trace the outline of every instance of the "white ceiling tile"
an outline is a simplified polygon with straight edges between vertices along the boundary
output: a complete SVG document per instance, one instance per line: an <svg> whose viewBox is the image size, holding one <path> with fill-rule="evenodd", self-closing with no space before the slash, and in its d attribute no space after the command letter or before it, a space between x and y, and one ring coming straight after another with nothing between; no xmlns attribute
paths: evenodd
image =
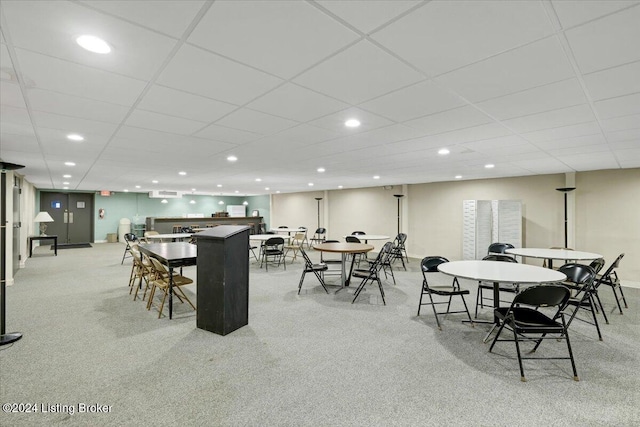
<svg viewBox="0 0 640 427"><path fill-rule="evenodd" d="M7 155L8 153L13 151L20 152L28 152L41 154L40 147L37 140L34 135L18 134L7 132L3 129L0 135L0 157L4 160L8 160Z"/></svg>
<svg viewBox="0 0 640 427"><path fill-rule="evenodd" d="M431 136L433 139L440 141L443 146L473 141L484 140L511 135L513 133L502 125L495 123L486 124L439 134Z"/></svg>
<svg viewBox="0 0 640 427"><path fill-rule="evenodd" d="M102 122L70 116L65 116L57 114L37 111L33 113L33 118L38 127L50 129L54 129L68 133L78 133L82 135L87 139L86 134L91 134L109 137L115 132L117 125L112 123Z"/></svg>
<svg viewBox="0 0 640 427"><path fill-rule="evenodd" d="M621 116L625 116L640 113L640 93L633 94L594 102L595 107L600 119L607 119Z"/></svg>
<svg viewBox="0 0 640 427"><path fill-rule="evenodd" d="M322 117L309 123L315 126L324 128L342 135L349 135L361 132L364 132L392 124L394 123L384 118L354 107ZM362 124L356 128L349 128L345 126L345 122L349 119L358 119Z"/></svg>
<svg viewBox="0 0 640 427"><path fill-rule="evenodd" d="M189 120L182 118L137 109L130 114L125 123L129 126L145 128L170 133L184 135L188 135L201 129L207 124L197 121Z"/></svg>
<svg viewBox="0 0 640 427"><path fill-rule="evenodd" d="M17 83L15 76L15 72L12 61L10 57L8 49L5 44L0 44L0 79L3 80L12 81Z"/></svg>
<svg viewBox="0 0 640 427"><path fill-rule="evenodd" d="M243 104L263 94L281 83L281 80L277 78L189 45L183 45L158 78L157 83L191 93L238 105Z"/></svg>
<svg viewBox="0 0 640 427"><path fill-rule="evenodd" d="M364 103L360 105L361 108L392 119L398 121L404 121L412 119L441 111L447 110L464 105L466 103L458 97L442 89L432 81L424 81L398 90L394 92Z"/></svg>
<svg viewBox="0 0 640 427"><path fill-rule="evenodd" d="M294 143L298 145L307 145L331 139L337 138L340 134L320 127L303 124L284 130L273 136L259 140L262 141L270 139L274 140L280 140Z"/></svg>
<svg viewBox="0 0 640 427"><path fill-rule="evenodd" d="M471 101L477 102L509 94L515 92L574 77L574 73L558 41L554 36L507 52L438 77L437 81L450 88Z"/></svg>
<svg viewBox="0 0 640 427"><path fill-rule="evenodd" d="M176 0L172 1L166 0L147 0L141 1L119 0L83 0L80 2L87 5L166 34L176 38L180 38L204 3L206 3L202 0Z"/></svg>
<svg viewBox="0 0 640 427"><path fill-rule="evenodd" d="M0 83L0 104L10 106L17 108L27 109L19 84L3 80Z"/></svg>
<svg viewBox="0 0 640 427"><path fill-rule="evenodd" d="M638 3L638 1L620 1L616 0L596 1L572 0L553 0L552 4L564 29L574 26L616 11L621 9Z"/></svg>
<svg viewBox="0 0 640 427"><path fill-rule="evenodd" d="M153 85L137 106L141 109L202 122L212 122L237 108L235 105L192 94L158 85Z"/></svg>
<svg viewBox="0 0 640 427"><path fill-rule="evenodd" d="M640 61L592 73L584 76L585 83L590 95L593 100L599 100L633 93L640 92Z"/></svg>
<svg viewBox="0 0 640 427"><path fill-rule="evenodd" d="M632 129L623 130L612 132L606 132L608 142L632 141L636 141L637 144L640 145L640 128L634 128Z"/></svg>
<svg viewBox="0 0 640 427"><path fill-rule="evenodd" d="M362 41L344 51L343 51L294 79L298 84L353 104L357 104L424 79L422 75L387 53L367 41Z"/></svg>
<svg viewBox="0 0 640 427"><path fill-rule="evenodd" d="M423 117L405 122L404 124L419 130L429 135L441 133L449 131L478 125L491 122L492 121L489 117L478 110L470 106L465 106L455 109L433 114Z"/></svg>
<svg viewBox="0 0 640 427"><path fill-rule="evenodd" d="M322 12L305 2L281 1L256 1L215 2L189 38L189 42L284 78L291 78L326 57L358 39L358 35Z"/></svg>
<svg viewBox="0 0 640 427"><path fill-rule="evenodd" d="M242 144L259 139L262 135L252 132L245 131L217 125L209 125L209 126L193 135L193 136L231 143L234 144Z"/></svg>
<svg viewBox="0 0 640 427"><path fill-rule="evenodd" d="M348 104L291 83L288 83L277 88L247 105L247 107L286 118L303 122L311 120L348 108Z"/></svg>
<svg viewBox="0 0 640 427"><path fill-rule="evenodd" d="M588 154L606 152L610 153L611 151L610 146L603 142L596 144L587 144L576 146L558 147L560 148L552 149L548 150L549 153L555 157L560 158L573 155L574 154Z"/></svg>
<svg viewBox="0 0 640 427"><path fill-rule="evenodd" d="M402 18L373 35L372 38L431 75L434 76L489 57L512 48L552 34L553 30L540 3L534 2L481 1L434 1L428 3L411 14Z"/></svg>
<svg viewBox="0 0 640 427"><path fill-rule="evenodd" d="M592 135L588 135L576 137L553 140L534 143L539 147L551 153L555 151L569 148L573 149L580 147L598 145L605 146L606 142L602 134L594 134Z"/></svg>
<svg viewBox="0 0 640 427"><path fill-rule="evenodd" d="M89 120L109 122L110 123L120 123L129 111L129 107L66 94L52 91L33 88L27 91L30 104L34 111L40 111L81 118Z"/></svg>
<svg viewBox="0 0 640 427"><path fill-rule="evenodd" d="M577 124L582 123L595 121L595 117L589 104L584 104L573 106L515 118L503 121L503 123L518 132L522 133Z"/></svg>
<svg viewBox="0 0 640 427"><path fill-rule="evenodd" d="M129 106L133 104L144 88L145 82L109 72L69 62L43 55L22 50L16 49L25 83L28 88L37 88L65 93L71 95L93 99L100 101Z"/></svg>
<svg viewBox="0 0 640 427"><path fill-rule="evenodd" d="M614 151L614 154L620 164L620 167L625 168L636 168L640 167L640 148L631 148L627 149Z"/></svg>
<svg viewBox="0 0 640 427"><path fill-rule="evenodd" d="M523 137L531 142L536 143L552 140L597 134L601 133L600 127L596 121L592 121L590 122L582 123L530 132L522 134Z"/></svg>
<svg viewBox="0 0 640 427"><path fill-rule="evenodd" d="M217 125L244 130L265 135L269 135L297 125L297 122L252 110L246 108L235 111L216 122Z"/></svg>
<svg viewBox="0 0 640 427"><path fill-rule="evenodd" d="M532 159L515 161L511 162L516 166L529 170L534 173L539 174L564 173L572 171L572 169L564 163L550 156L545 156L547 157Z"/></svg>
<svg viewBox="0 0 640 427"><path fill-rule="evenodd" d="M605 151L594 153L576 153L557 158L561 161L573 169L577 171L602 170L603 169L618 169L620 166L613 153Z"/></svg>
<svg viewBox="0 0 640 427"><path fill-rule="evenodd" d="M12 34L12 39L16 47L31 51L45 54L69 61L136 78L150 78L164 61L176 43L174 39L153 32L71 2L53 1L12 1L3 3L3 9L7 17L7 25ZM90 52L80 47L74 40L85 33L100 37L113 48L109 54L103 55Z"/></svg>
<svg viewBox="0 0 640 427"><path fill-rule="evenodd" d="M353 26L362 32L367 34L419 3L418 0L407 1L401 0L380 0L371 2L355 1L346 1L318 0L317 3Z"/></svg>
<svg viewBox="0 0 640 427"><path fill-rule="evenodd" d="M500 120L529 115L572 106L583 104L587 101L581 86L577 80L573 78L562 81L530 89L520 92L489 100L478 104L483 110Z"/></svg>
<svg viewBox="0 0 640 427"><path fill-rule="evenodd" d="M640 5L622 12L616 13L603 18L566 31L565 33L580 70L585 73L612 67L639 60L640 56L640 48L638 48L638 40L640 40Z"/></svg>
<svg viewBox="0 0 640 427"><path fill-rule="evenodd" d="M606 120L602 120L601 124L604 130L608 132L621 131L619 130L635 129L640 128L640 114L633 114L635 115L624 116Z"/></svg>

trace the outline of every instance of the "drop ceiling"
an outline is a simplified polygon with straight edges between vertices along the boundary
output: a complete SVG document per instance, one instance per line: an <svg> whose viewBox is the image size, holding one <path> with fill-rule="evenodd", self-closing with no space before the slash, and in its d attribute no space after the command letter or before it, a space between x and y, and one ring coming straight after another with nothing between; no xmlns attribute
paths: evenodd
<svg viewBox="0 0 640 427"><path fill-rule="evenodd" d="M262 194L430 182L501 177L640 167L640 2L634 1L246 1L1 1L0 159L27 166L20 171L39 189L135 191L168 190L209 194ZM113 48L104 56L81 49L74 40L83 33L101 37ZM352 117L362 122L359 128L348 128L343 123ZM80 143L65 138L71 132L85 137Z"/></svg>

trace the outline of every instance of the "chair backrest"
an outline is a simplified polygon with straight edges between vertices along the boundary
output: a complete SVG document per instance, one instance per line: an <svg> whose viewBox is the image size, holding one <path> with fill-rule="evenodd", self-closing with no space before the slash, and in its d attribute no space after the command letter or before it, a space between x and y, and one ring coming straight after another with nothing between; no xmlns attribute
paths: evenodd
<svg viewBox="0 0 640 427"><path fill-rule="evenodd" d="M580 285L590 285L596 277L596 274L593 268L587 265L576 263L569 263L560 267L557 271L564 273L567 277L568 281Z"/></svg>
<svg viewBox="0 0 640 427"><path fill-rule="evenodd" d="M353 235L365 235L367 234L363 231L354 231L350 234Z"/></svg>
<svg viewBox="0 0 640 427"><path fill-rule="evenodd" d="M155 278L158 279L165 279L169 277L169 274L165 267L160 261L153 257L151 257L147 258L151 261L151 266L155 273Z"/></svg>
<svg viewBox="0 0 640 427"><path fill-rule="evenodd" d="M181 227L181 233L194 233L193 228L190 226L183 226L185 227Z"/></svg>
<svg viewBox="0 0 640 427"><path fill-rule="evenodd" d="M360 239L354 236L346 236L345 238L346 242L353 243L361 243ZM326 241L325 242L326 244Z"/></svg>
<svg viewBox="0 0 640 427"><path fill-rule="evenodd" d="M340 241L338 240L326 240L322 243L340 243Z"/></svg>
<svg viewBox="0 0 640 427"><path fill-rule="evenodd" d="M421 269L423 273L427 273L438 272L438 266L443 263L450 261L444 257L438 256L427 256L422 259L421 264Z"/></svg>
<svg viewBox="0 0 640 427"><path fill-rule="evenodd" d="M607 281L613 283L617 279L617 275L614 270L619 267L620 260L624 257L625 253L621 253L616 259L602 275L598 281L598 285L603 281ZM610 277L613 276L615 277Z"/></svg>
<svg viewBox="0 0 640 427"><path fill-rule="evenodd" d="M300 253L302 254L305 261L305 264L306 268L312 268L313 266L313 264L311 260L306 252L302 246L300 248Z"/></svg>
<svg viewBox="0 0 640 427"><path fill-rule="evenodd" d="M321 227L316 229L315 234L320 235L322 235L326 233L326 229Z"/></svg>
<svg viewBox="0 0 640 427"><path fill-rule="evenodd" d="M566 286L551 284L553 285L540 285L528 287L514 297L510 310L520 304L536 307L564 307L571 294L570 290Z"/></svg>
<svg viewBox="0 0 640 427"><path fill-rule="evenodd" d="M492 243L488 248L488 254L496 253L499 254L504 254L507 249L512 249L515 247L511 244L507 243Z"/></svg>
<svg viewBox="0 0 640 427"><path fill-rule="evenodd" d="M266 240L265 245L269 250L270 246L273 249L283 249L280 247L284 245L284 238L280 237L273 237Z"/></svg>
<svg viewBox="0 0 640 427"><path fill-rule="evenodd" d="M138 240L136 235L133 233L125 233L123 237L127 243L135 242Z"/></svg>
<svg viewBox="0 0 640 427"><path fill-rule="evenodd" d="M605 261L602 257L591 262L591 263L588 265L594 269L595 273L597 273L604 267Z"/></svg>
<svg viewBox="0 0 640 427"><path fill-rule="evenodd" d="M281 225L283 226L278 226L279 229L286 229L289 227L287 226Z"/></svg>
<svg viewBox="0 0 640 427"><path fill-rule="evenodd" d="M383 264L387 258L392 248L392 242L387 242L382 247L374 261L370 263L369 270L371 272L376 272L381 269Z"/></svg>
<svg viewBox="0 0 640 427"><path fill-rule="evenodd" d="M518 263L518 261L514 258L510 256L506 255L496 254L491 254L486 256L481 260L494 261L505 262Z"/></svg>
<svg viewBox="0 0 640 427"><path fill-rule="evenodd" d="M404 246L405 242L406 242L407 236L405 233L399 233L394 240L395 246L399 246L400 247Z"/></svg>

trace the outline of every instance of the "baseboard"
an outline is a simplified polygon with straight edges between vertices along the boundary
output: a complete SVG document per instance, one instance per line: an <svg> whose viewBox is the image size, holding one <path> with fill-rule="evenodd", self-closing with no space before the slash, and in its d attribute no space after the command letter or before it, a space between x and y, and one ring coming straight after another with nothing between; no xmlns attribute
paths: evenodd
<svg viewBox="0 0 640 427"><path fill-rule="evenodd" d="M94 240L94 243L107 243L107 240Z"/></svg>
<svg viewBox="0 0 640 427"><path fill-rule="evenodd" d="M632 288L640 289L640 282L625 280L621 280L621 286Z"/></svg>

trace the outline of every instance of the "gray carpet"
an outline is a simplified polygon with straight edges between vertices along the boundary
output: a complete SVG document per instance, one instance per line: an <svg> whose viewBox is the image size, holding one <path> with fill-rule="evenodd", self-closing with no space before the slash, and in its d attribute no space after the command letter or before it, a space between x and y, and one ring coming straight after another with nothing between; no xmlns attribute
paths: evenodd
<svg viewBox="0 0 640 427"><path fill-rule="evenodd" d="M594 327L575 321L570 330L580 381L574 383L568 361L526 361L527 383L521 383L513 343L498 344L497 354L488 353L482 341L487 325L470 326L460 322L464 315L451 315L443 321L443 331L438 330L427 306L419 318L415 317L420 291L418 260L412 259L408 271L396 271L397 285L385 283L387 306L383 306L376 286L367 287L356 304L351 304L353 289L326 295L312 274L307 276L301 295L296 295L301 261L288 265L286 270L270 268L268 273L251 263L250 324L224 337L195 328L195 312L186 304L175 303L175 319L157 318L157 311L146 311L144 301L132 301L127 286L130 258L121 266L122 244L95 244L93 248L61 251L57 257L49 256L48 247L36 249L38 255L30 259L7 292L7 331L22 331L25 337L13 345L0 348L0 402L70 405L75 411L22 414L0 412L0 426L64 425L115 426L127 425L296 426L470 426L638 426L640 418L640 333L638 313L640 290L625 288L630 307L624 315L610 314L610 324L602 326L604 341L598 341ZM540 355L564 354L564 343L549 339L539 349ZM111 413L77 413L79 403L111 405ZM614 307L610 288L600 291L608 310ZM471 309L475 300L475 284L462 281L473 292L468 302ZM189 267L183 273L195 279L197 267ZM185 289L195 302L196 284ZM490 309L484 309L481 316L490 318Z"/></svg>

